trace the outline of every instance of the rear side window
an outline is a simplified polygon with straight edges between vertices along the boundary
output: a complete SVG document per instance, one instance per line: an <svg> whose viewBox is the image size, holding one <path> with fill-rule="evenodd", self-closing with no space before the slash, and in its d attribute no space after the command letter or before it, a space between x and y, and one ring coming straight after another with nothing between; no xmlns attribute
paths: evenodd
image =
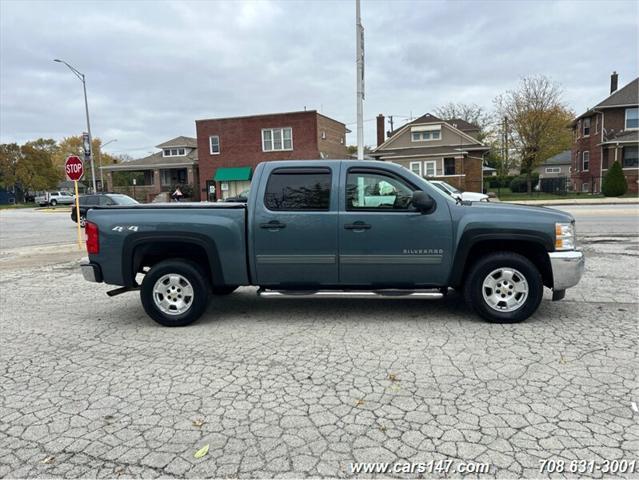
<svg viewBox="0 0 639 480"><path fill-rule="evenodd" d="M273 211L328 211L330 203L331 183L331 170L327 168L287 168L274 170L268 180L264 200L266 208Z"/></svg>

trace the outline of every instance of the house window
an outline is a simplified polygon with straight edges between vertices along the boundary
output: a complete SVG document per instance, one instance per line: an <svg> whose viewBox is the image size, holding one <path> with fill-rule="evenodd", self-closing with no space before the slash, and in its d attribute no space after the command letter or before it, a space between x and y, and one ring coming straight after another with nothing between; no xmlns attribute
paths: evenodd
<svg viewBox="0 0 639 480"><path fill-rule="evenodd" d="M577 130L577 138L580 138L581 134L582 124L582 120L580 120L578 121Z"/></svg>
<svg viewBox="0 0 639 480"><path fill-rule="evenodd" d="M436 174L436 161L426 161L424 165L425 165L425 176L428 177L434 177Z"/></svg>
<svg viewBox="0 0 639 480"><path fill-rule="evenodd" d="M545 172L548 173L559 173L561 172L561 168L559 167L547 167L546 169L545 167Z"/></svg>
<svg viewBox="0 0 639 480"><path fill-rule="evenodd" d="M589 192L590 188L589 189L590 185L588 182L584 182L583 184L582 182L582 192Z"/></svg>
<svg viewBox="0 0 639 480"><path fill-rule="evenodd" d="M410 162L410 170L417 175L421 177L422 175L422 168L421 162Z"/></svg>
<svg viewBox="0 0 639 480"><path fill-rule="evenodd" d="M429 141L441 139L441 134L438 126L434 128L436 129L432 129L424 131L419 130L411 132L411 138L413 142Z"/></svg>
<svg viewBox="0 0 639 480"><path fill-rule="evenodd" d="M219 136L215 135L216 136L211 136L209 137L210 145L210 153L213 154L219 154L220 152L220 141Z"/></svg>
<svg viewBox="0 0 639 480"><path fill-rule="evenodd" d="M590 130L591 118L588 117L583 119L583 136L586 137L590 135Z"/></svg>
<svg viewBox="0 0 639 480"><path fill-rule="evenodd" d="M170 149L164 149L163 151L163 155L164 157L177 156L184 156L186 153L184 148L172 148Z"/></svg>
<svg viewBox="0 0 639 480"><path fill-rule="evenodd" d="M639 168L639 146L624 146L623 149L623 168Z"/></svg>
<svg viewBox="0 0 639 480"><path fill-rule="evenodd" d="M582 171L589 171L589 151L584 151L582 154Z"/></svg>
<svg viewBox="0 0 639 480"><path fill-rule="evenodd" d="M444 175L455 175L455 159L453 158L444 158Z"/></svg>
<svg viewBox="0 0 639 480"><path fill-rule="evenodd" d="M274 151L293 150L292 137L292 128L288 127L284 128L262 129L262 143L263 151Z"/></svg>
<svg viewBox="0 0 639 480"><path fill-rule="evenodd" d="M595 133L598 133L599 131L599 115L596 115L595 118Z"/></svg>
<svg viewBox="0 0 639 480"><path fill-rule="evenodd" d="M639 110L638 106L633 108L627 108L625 111L625 130L634 129L639 129Z"/></svg>

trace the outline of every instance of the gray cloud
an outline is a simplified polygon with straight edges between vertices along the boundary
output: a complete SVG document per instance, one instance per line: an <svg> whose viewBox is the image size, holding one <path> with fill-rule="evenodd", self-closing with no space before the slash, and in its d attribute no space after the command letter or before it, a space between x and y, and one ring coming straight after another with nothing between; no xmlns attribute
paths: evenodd
<svg viewBox="0 0 639 480"><path fill-rule="evenodd" d="M283 1L223 2L219 1L35 2L4 0L0 2L0 141L23 141L39 137L62 138L85 130L80 82L53 58L65 59L87 75L93 134L106 140L119 139L106 150L142 156L171 136L195 134L194 119L314 108L355 128L354 2L348 1ZM365 137L368 144L374 143L374 116L381 113L397 115L398 123L450 101L472 102L491 108L494 96L515 86L522 75L545 73L563 86L566 101L578 112L607 96L611 70L619 71L621 85L638 76L638 7L635 1L613 2L434 1L384 2L362 0L363 21L366 31L366 70Z"/></svg>

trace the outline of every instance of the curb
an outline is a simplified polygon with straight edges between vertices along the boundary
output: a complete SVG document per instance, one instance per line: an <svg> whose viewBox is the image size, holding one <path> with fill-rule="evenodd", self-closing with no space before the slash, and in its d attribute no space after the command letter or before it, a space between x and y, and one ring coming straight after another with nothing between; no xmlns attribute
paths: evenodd
<svg viewBox="0 0 639 480"><path fill-rule="evenodd" d="M39 207L34 210L39 211L45 213L68 213L70 212L69 207L64 208L60 207Z"/></svg>

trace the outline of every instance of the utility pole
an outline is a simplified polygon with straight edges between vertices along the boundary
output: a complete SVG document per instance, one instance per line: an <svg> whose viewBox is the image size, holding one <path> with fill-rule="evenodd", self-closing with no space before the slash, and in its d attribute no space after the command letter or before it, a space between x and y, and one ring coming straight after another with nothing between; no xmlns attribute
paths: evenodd
<svg viewBox="0 0 639 480"><path fill-rule="evenodd" d="M61 63L65 65L80 79L83 85L86 118L87 128L89 147L89 159L91 167L92 182L93 192L96 193L96 183L95 170L93 158L92 138L90 125L88 103L87 99L86 84L85 75L69 64L66 61L58 59L54 59L54 63L55 62Z"/></svg>
<svg viewBox="0 0 639 480"><path fill-rule="evenodd" d="M356 0L356 45L357 85L356 89L357 97L357 156L358 160L363 160L364 156L363 112L364 88L364 30L361 24L360 4L360 0Z"/></svg>

